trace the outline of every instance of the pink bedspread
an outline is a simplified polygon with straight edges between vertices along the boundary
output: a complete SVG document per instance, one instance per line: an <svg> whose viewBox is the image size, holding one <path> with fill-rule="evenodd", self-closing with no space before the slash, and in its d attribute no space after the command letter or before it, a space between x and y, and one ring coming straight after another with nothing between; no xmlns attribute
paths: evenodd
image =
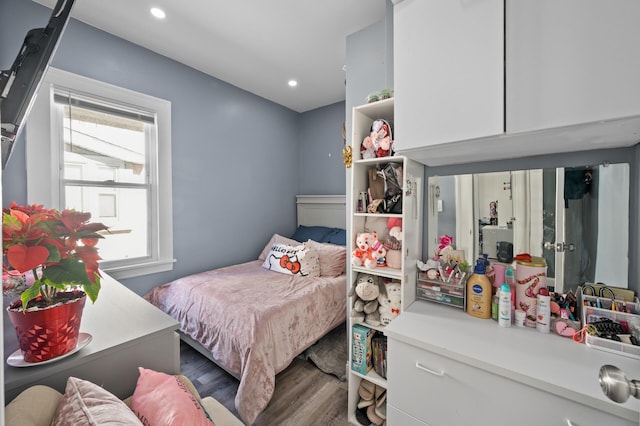
<svg viewBox="0 0 640 426"><path fill-rule="evenodd" d="M236 409L245 423L251 425L268 404L273 394L275 386L275 375L286 368L296 356L346 319L346 279L345 274L335 278L327 277L310 278L287 275L262 268L262 260L249 262L191 275L153 289L145 295L146 299L181 323L181 331L199 342L210 351L218 364L239 377L240 382L235 401Z"/></svg>

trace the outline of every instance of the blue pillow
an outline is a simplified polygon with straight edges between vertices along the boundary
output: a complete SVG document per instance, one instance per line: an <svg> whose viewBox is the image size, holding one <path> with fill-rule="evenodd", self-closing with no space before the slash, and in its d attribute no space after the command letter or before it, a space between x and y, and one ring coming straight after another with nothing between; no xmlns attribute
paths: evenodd
<svg viewBox="0 0 640 426"><path fill-rule="evenodd" d="M344 246L346 246L346 230L338 228L334 228L327 234L326 234L320 242L323 243L329 243Z"/></svg>
<svg viewBox="0 0 640 426"><path fill-rule="evenodd" d="M319 226L306 226L300 225L290 238L299 242L305 242L310 239L320 243L324 237L334 229L329 227Z"/></svg>

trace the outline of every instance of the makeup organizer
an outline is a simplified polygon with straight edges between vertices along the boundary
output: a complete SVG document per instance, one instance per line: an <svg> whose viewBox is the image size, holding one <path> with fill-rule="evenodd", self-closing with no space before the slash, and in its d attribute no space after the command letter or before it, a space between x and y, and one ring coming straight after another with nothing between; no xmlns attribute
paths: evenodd
<svg viewBox="0 0 640 426"><path fill-rule="evenodd" d="M631 301L616 297L596 296L584 294L579 290L579 297L581 309L582 323L586 325L592 325L591 332L587 331L585 338L585 344L589 347L630 357L640 359L640 300L636 297Z"/></svg>

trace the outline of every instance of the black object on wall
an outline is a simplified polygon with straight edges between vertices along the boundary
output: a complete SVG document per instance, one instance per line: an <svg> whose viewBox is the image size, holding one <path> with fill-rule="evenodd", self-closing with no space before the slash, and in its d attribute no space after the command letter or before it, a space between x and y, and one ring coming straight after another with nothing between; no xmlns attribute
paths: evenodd
<svg viewBox="0 0 640 426"><path fill-rule="evenodd" d="M28 32L16 58L11 68L0 72L0 110L1 132L1 151L2 169L4 169L9 158L15 141L20 133L35 99L42 79L49 65L68 22L73 5L75 0L58 0L46 27L33 29Z"/></svg>

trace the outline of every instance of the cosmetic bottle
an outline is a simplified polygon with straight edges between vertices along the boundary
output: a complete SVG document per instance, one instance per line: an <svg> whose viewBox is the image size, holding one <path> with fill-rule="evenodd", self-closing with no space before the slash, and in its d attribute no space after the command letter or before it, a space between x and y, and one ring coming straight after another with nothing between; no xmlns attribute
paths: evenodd
<svg viewBox="0 0 640 426"><path fill-rule="evenodd" d="M500 290L498 320L500 326L507 327L511 327L511 290L509 284L503 283L500 288Z"/></svg>
<svg viewBox="0 0 640 426"><path fill-rule="evenodd" d="M512 314L513 319L513 312L516 308L516 284L515 273L512 267L510 266L505 269L505 283L509 285L511 294Z"/></svg>
<svg viewBox="0 0 640 426"><path fill-rule="evenodd" d="M537 303L536 328L537 330L544 333L550 333L550 297L549 293L541 290L537 297ZM546 288L542 289L546 291Z"/></svg>
<svg viewBox="0 0 640 426"><path fill-rule="evenodd" d="M491 318L492 285L486 274L485 260L479 257L474 268L474 273L468 278L467 285L467 313L476 317L486 319Z"/></svg>

